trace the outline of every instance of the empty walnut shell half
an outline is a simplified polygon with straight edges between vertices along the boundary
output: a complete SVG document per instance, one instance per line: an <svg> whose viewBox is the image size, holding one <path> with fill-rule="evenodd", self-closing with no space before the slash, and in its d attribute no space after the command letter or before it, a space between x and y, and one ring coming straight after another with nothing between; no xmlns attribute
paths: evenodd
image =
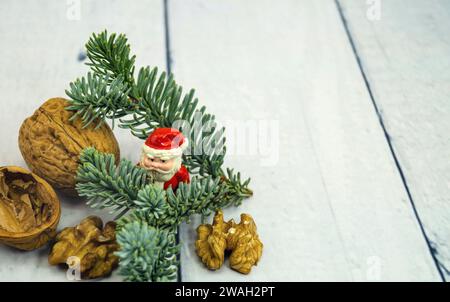
<svg viewBox="0 0 450 302"><path fill-rule="evenodd" d="M70 121L73 112L64 109L70 105L68 101L62 98L53 98L48 100L39 108L35 111L33 115L25 120L20 128L19 137L19 147L25 161L32 172L47 180L54 188L73 196L77 195L75 188L77 171L79 162L79 156L82 150L88 147L93 147L102 152L114 154L117 161L120 159L120 153L117 141L110 127L105 123L96 128L99 121L94 121L88 127L84 127L80 118Z"/></svg>
<svg viewBox="0 0 450 302"><path fill-rule="evenodd" d="M60 206L60 202L54 190L45 180L23 168L12 166L0 167L0 242L7 245L23 250L31 250L36 249L44 245L52 238L56 235L56 228L59 222L61 211Z"/></svg>

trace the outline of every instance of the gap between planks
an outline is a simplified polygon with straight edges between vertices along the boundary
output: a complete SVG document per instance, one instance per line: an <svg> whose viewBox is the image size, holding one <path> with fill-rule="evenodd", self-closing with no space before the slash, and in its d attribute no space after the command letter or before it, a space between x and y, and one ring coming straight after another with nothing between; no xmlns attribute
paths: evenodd
<svg viewBox="0 0 450 302"><path fill-rule="evenodd" d="M166 71L169 76L172 73L171 68L172 59L171 55L170 40L169 14L168 1L170 0L163 0L163 12L164 18L163 16L164 24L165 45L166 65ZM182 282L182 275L181 256L179 253L177 256L178 263L177 278L177 282ZM180 226L177 226L176 239L177 244L180 244Z"/></svg>

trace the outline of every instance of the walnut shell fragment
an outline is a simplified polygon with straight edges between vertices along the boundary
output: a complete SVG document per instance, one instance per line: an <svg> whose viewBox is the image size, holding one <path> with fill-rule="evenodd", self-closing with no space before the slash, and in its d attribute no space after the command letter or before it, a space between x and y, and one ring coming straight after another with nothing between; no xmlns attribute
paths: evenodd
<svg viewBox="0 0 450 302"><path fill-rule="evenodd" d="M90 279L97 278L109 275L118 265L118 258L114 253L119 249L119 245L117 244L115 235L116 223L112 221L106 223L104 227L101 219L96 216L89 216L83 220L76 226L63 229L56 237L56 241L48 258L49 264L53 265L64 264L72 257L77 257L79 260L81 277L85 279Z"/></svg>
<svg viewBox="0 0 450 302"><path fill-rule="evenodd" d="M60 202L54 190L45 180L23 168L12 166L0 167L0 242L13 247L24 250L31 250L39 248L44 245L56 235L56 229L61 215Z"/></svg>
<svg viewBox="0 0 450 302"><path fill-rule="evenodd" d="M53 98L48 100L39 108L35 111L33 115L25 120L20 128L19 137L19 147L24 159L31 170L36 174L47 180L53 187L73 196L77 196L75 188L77 168L79 163L79 155L83 149L91 146L102 152L111 153L115 155L116 160L120 160L120 153L118 144L112 131L108 125L104 123L96 129L97 122L95 121L84 129L81 119L77 118L73 121L68 121L74 112L64 110L69 105L68 101L62 98Z"/></svg>
<svg viewBox="0 0 450 302"><path fill-rule="evenodd" d="M251 216L247 214L241 214L241 220L238 225L232 220L225 222L223 219L223 212L220 210L216 212L212 225L207 224L201 225L197 228L198 239L195 244L197 253L205 265L210 269L215 270L220 268L224 261L224 257L225 251L231 251L230 260L230 264L231 268L241 273L246 274L250 273L253 265L256 265L261 257L263 245L258 236L255 223Z"/></svg>

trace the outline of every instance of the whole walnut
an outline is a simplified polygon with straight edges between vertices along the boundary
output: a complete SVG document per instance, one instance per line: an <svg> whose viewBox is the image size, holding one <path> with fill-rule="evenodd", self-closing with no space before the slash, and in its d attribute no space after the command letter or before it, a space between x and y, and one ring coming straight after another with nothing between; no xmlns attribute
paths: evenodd
<svg viewBox="0 0 450 302"><path fill-rule="evenodd" d="M73 121L69 120L73 113L64 109L69 105L68 101L62 98L53 98L48 100L39 108L35 111L33 115L25 120L20 128L19 139L19 147L24 159L32 172L40 176L49 182L53 187L73 196L77 195L75 188L77 170L79 162L79 155L83 149L91 146L102 152L110 153L114 154L117 161L120 159L120 150L116 139L110 127L105 123L96 129L97 121L92 123L84 129L81 119L77 118Z"/></svg>

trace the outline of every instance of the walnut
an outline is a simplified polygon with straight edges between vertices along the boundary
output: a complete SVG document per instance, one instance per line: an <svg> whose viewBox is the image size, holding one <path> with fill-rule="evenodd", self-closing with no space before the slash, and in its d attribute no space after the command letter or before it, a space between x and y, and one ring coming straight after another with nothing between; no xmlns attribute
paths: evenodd
<svg viewBox="0 0 450 302"><path fill-rule="evenodd" d="M230 260L230 267L241 273L246 274L250 273L252 266L257 264L262 254L263 245L258 236L256 229L256 225L250 215L246 214L241 214L241 220L238 225L232 220L224 223L222 210L220 210L216 212L212 225L207 224L198 226L197 230L198 238L195 244L197 253L205 265L210 269L215 270L220 268L224 261L224 257L225 251L231 251Z"/></svg>
<svg viewBox="0 0 450 302"><path fill-rule="evenodd" d="M70 195L76 196L75 184L76 182L76 174L79 162L78 159L79 155L84 148L91 146L102 152L110 153L114 154L117 161L120 157L119 147L115 137L109 126L105 123L96 129L97 122L94 122L84 129L80 118L75 119L72 123L69 119L73 113L64 109L69 105L68 101L62 98L52 98L47 101L28 118L23 123L20 129L19 136L19 147L24 159L31 170L35 173L48 181L54 188L59 189Z"/></svg>
<svg viewBox="0 0 450 302"><path fill-rule="evenodd" d="M246 214L241 214L241 220L239 224L232 223L228 230L227 243L227 249L232 251L230 258L230 266L235 270L241 273L246 274L250 273L252 266L257 264L260 258L261 258L263 245L256 231L256 224L250 215Z"/></svg>
<svg viewBox="0 0 450 302"><path fill-rule="evenodd" d="M60 206L60 202L55 192L52 188L45 180L23 168L12 166L0 167L0 242L24 250L31 250L39 248L45 244L56 235L56 228L59 222L61 211Z"/></svg>
<svg viewBox="0 0 450 302"><path fill-rule="evenodd" d="M115 235L116 223L111 221L105 224L104 229L102 220L96 216L89 216L82 221L76 226L63 229L56 237L56 242L53 247L49 256L48 260L51 265L66 264L70 257L77 257L80 262L80 271L82 278L87 279L97 278L108 275L118 266L118 257L114 254L119 248Z"/></svg>
<svg viewBox="0 0 450 302"><path fill-rule="evenodd" d="M227 232L229 225L223 221L223 215L222 211L218 211L215 216L212 225L207 224L201 225L197 228L198 239L195 244L198 255L208 268L214 270L219 269L222 265L224 261L224 255L227 244Z"/></svg>

